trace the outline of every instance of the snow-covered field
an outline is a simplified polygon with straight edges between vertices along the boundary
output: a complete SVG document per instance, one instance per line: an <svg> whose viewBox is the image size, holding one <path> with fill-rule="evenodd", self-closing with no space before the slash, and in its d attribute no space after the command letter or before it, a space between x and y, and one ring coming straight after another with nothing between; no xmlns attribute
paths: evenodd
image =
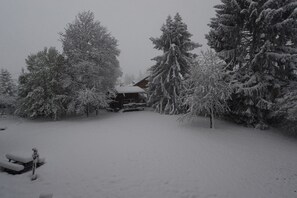
<svg viewBox="0 0 297 198"><path fill-rule="evenodd" d="M202 117L194 123L179 123L176 116L168 116L146 111L142 112L112 113L104 113L96 117L66 120L57 122L47 121L31 121L14 118L1 119L0 125L9 127L4 131L0 131L0 157L4 157L5 153L13 153L23 151L31 152L31 147L37 147L41 156L46 157L47 163L36 170L40 177L35 181L30 181L30 172L14 176L0 171L0 198L38 198L41 193L53 193L53 198L216 198L290 198L297 197L297 141L282 136L272 131L261 131L253 129L249 129L221 121L216 121L216 129L212 130L208 128L208 119Z"/></svg>

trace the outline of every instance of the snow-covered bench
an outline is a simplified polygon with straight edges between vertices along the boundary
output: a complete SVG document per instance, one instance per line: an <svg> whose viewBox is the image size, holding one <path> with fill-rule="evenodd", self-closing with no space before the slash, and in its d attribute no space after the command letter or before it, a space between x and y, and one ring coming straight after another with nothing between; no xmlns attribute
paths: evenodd
<svg viewBox="0 0 297 198"><path fill-rule="evenodd" d="M8 160L10 161L19 162L23 164L26 164L33 161L32 157L30 155L30 157L28 156L26 157L13 154L7 154L5 155Z"/></svg>
<svg viewBox="0 0 297 198"><path fill-rule="evenodd" d="M14 154L6 154L6 158L10 161L12 161L16 163L23 164L28 164L33 162L33 160L31 156L22 156ZM36 163L40 164L45 162L45 159L43 158L39 158L38 162Z"/></svg>
<svg viewBox="0 0 297 198"><path fill-rule="evenodd" d="M7 157L8 161L2 160L0 160L0 167L1 167L7 172L14 174L20 174L28 171L32 169L33 165L33 158L29 155L22 156L14 154L6 154L6 159ZM45 159L40 157L37 163L37 168L45 163Z"/></svg>
<svg viewBox="0 0 297 198"><path fill-rule="evenodd" d="M1 159L0 162L0 168L1 166L4 170L13 174L16 174L24 170L24 166L19 164L14 163L6 161Z"/></svg>

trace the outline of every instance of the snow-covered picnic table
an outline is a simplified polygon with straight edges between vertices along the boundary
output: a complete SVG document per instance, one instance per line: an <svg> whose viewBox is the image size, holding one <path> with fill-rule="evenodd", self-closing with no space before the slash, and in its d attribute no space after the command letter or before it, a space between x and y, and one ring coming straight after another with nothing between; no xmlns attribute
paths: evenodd
<svg viewBox="0 0 297 198"><path fill-rule="evenodd" d="M9 161L13 161L19 163L26 164L32 162L33 160L32 156L27 154L27 155L11 154L7 154L5 155L6 157Z"/></svg>
<svg viewBox="0 0 297 198"><path fill-rule="evenodd" d="M18 174L31 170L33 165L33 160L32 156L28 153L22 153L20 154L7 154L4 156L8 159L7 160L3 159L0 159L0 167L6 171L7 172L14 174ZM37 167L38 167L45 163L45 159L40 157L37 163Z"/></svg>
<svg viewBox="0 0 297 198"><path fill-rule="evenodd" d="M2 167L4 169L13 171L18 172L22 171L24 168L24 166L19 164L13 163L10 162L5 160L6 159L0 159L0 167Z"/></svg>

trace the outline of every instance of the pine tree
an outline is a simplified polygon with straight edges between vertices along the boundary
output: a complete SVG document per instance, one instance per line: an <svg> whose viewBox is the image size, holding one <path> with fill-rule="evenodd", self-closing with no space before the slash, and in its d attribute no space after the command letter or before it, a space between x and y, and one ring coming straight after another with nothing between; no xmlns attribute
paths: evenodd
<svg viewBox="0 0 297 198"><path fill-rule="evenodd" d="M69 64L67 70L71 77L68 79L71 91L72 102L68 108L69 111L76 112L82 112L77 109L81 109L81 104L80 95L86 90L92 90L96 92L96 95L106 94L111 89L113 89L117 79L121 74L117 57L119 56L119 50L117 47L117 40L109 34L105 27L101 26L100 22L95 21L93 12L87 11L89 12L83 12L78 14L74 22L69 24L65 30L65 33L60 33L63 46L63 50ZM99 101L95 104L106 104L106 97L98 97L97 100L105 100L103 101ZM101 106L96 106L87 109L94 109L96 110ZM89 115L90 111L85 113Z"/></svg>
<svg viewBox="0 0 297 198"><path fill-rule="evenodd" d="M16 85L10 73L5 69L1 69L0 74L0 108L12 108L12 110L15 106L16 96L17 94Z"/></svg>
<svg viewBox="0 0 297 198"><path fill-rule="evenodd" d="M273 111L272 107L276 99L281 96L281 90L287 83L296 78L294 71L296 68L296 46L297 20L296 1L290 0L262 0L258 1L238 0L222 0L222 4L217 6L217 14L216 18L212 19L210 26L211 30L207 37L210 46L215 49L228 64L226 71L229 75L228 79L233 85L235 90L229 103L230 109L230 115L235 121L249 125L259 127L264 127L269 121L269 114Z"/></svg>
<svg viewBox="0 0 297 198"><path fill-rule="evenodd" d="M151 38L155 49L162 50L163 54L154 58L156 64L150 68L149 89L149 101L148 101L157 112L169 114L179 114L182 110L181 103L179 100L179 96L182 89L182 82L189 74L189 69L195 55L189 52L191 51L200 46L200 45L191 41L191 35L187 29L187 25L182 20L181 16L177 13L173 19L169 16L167 19L165 24L161 27L162 35L158 38Z"/></svg>
<svg viewBox="0 0 297 198"><path fill-rule="evenodd" d="M28 71L21 74L19 78L19 82L18 103L16 113L21 116L26 117L33 118L44 117L51 118L56 120L66 113L66 106L68 102L68 94L67 89L64 88L64 81L66 74L64 57L54 48L45 49L35 54L29 55L26 61Z"/></svg>
<svg viewBox="0 0 297 198"><path fill-rule="evenodd" d="M276 103L274 106L274 110L275 110L272 115L272 116L274 120L281 128L285 129L284 131L289 134L292 135L297 135L297 87L297 81L294 81L289 84L284 90L283 88L283 96L280 98L278 98Z"/></svg>
<svg viewBox="0 0 297 198"><path fill-rule="evenodd" d="M188 107L186 114L184 115L182 119L191 119L200 115L204 115L210 118L210 128L214 128L214 115L220 115L228 111L227 100L230 96L231 90L228 84L224 80L224 70L225 64L213 51L209 50L203 53L202 51L200 56L198 56L197 61L191 69L190 76L185 82L185 88L182 95L184 97L183 99L184 105Z"/></svg>

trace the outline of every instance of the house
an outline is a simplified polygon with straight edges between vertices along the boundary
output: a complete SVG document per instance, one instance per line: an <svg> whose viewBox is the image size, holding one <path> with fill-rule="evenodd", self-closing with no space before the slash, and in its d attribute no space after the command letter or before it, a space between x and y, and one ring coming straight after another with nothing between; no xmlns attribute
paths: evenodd
<svg viewBox="0 0 297 198"><path fill-rule="evenodd" d="M148 86L148 82L149 76L146 77L133 85L136 86L137 86L145 90L147 90Z"/></svg>
<svg viewBox="0 0 297 198"><path fill-rule="evenodd" d="M124 110L122 111L139 110L143 110L146 105L146 94L145 90L137 86L122 86L114 88L116 92L116 96L113 101L113 102L110 103L110 110L115 111Z"/></svg>

